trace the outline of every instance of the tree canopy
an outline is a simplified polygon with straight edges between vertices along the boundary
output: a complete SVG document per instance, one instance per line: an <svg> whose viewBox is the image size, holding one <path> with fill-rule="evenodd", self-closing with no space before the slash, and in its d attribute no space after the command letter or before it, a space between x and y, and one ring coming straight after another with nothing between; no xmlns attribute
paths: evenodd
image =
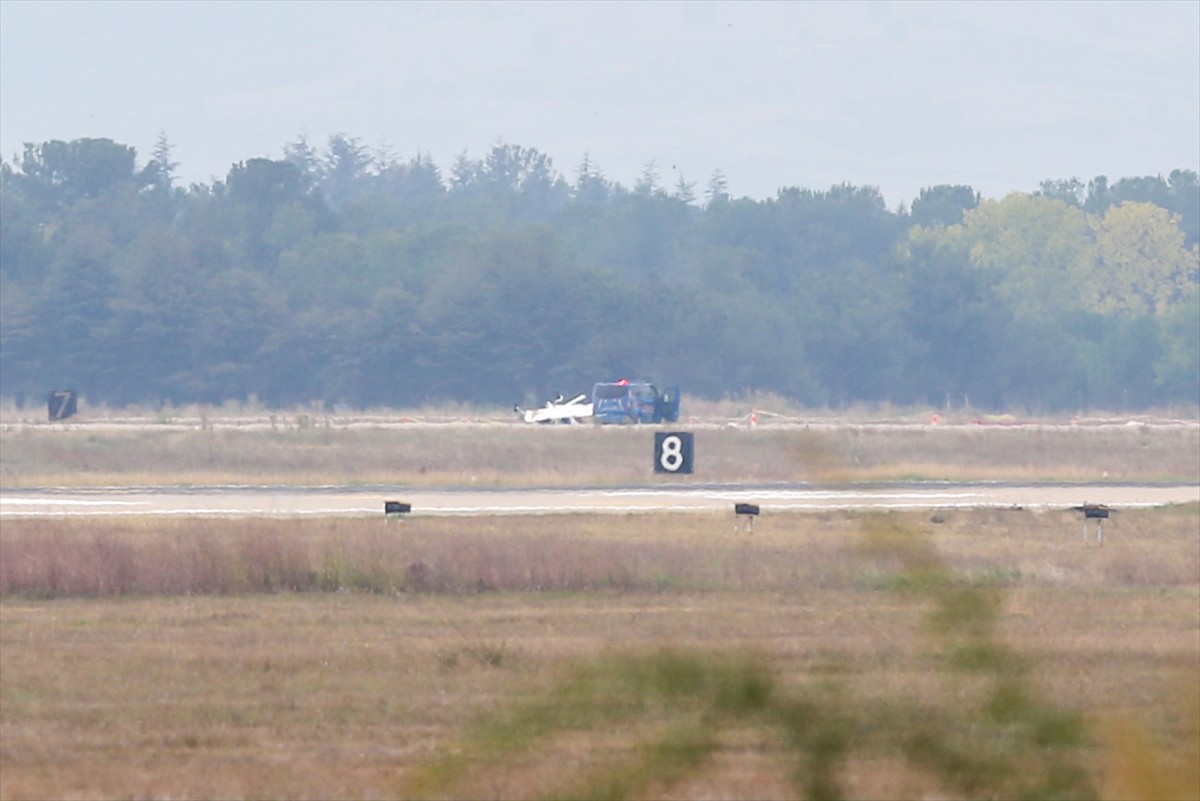
<svg viewBox="0 0 1200 801"><path fill-rule="evenodd" d="M695 180L665 187L652 161L632 189L609 180L587 156L568 179L536 149L498 142L480 159L461 154L445 173L423 153L404 161L339 133L318 149L301 137L283 147L279 159L253 158L232 165L224 180L180 188L165 134L143 166L133 148L104 139L44 142L0 166L0 396L36 397L68 385L109 404L211 402L254 396L273 406L315 402L397 406L449 400L500 404L532 402L620 376L648 378L712 398L753 390L775 392L813 406L865 403L941 404L946 397L965 398L980 408L1120 408L1200 402L1200 180L1188 169L1161 176L1046 180L1033 192L986 199L969 186L930 186L906 209L889 210L873 186L787 187L765 201L735 197L720 170L697 193Z"/></svg>

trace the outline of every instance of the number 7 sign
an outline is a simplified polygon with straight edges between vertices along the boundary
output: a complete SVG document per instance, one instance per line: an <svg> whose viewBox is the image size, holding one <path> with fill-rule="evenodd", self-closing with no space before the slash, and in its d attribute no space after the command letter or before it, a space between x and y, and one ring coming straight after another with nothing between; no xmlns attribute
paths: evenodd
<svg viewBox="0 0 1200 801"><path fill-rule="evenodd" d="M693 473L693 453L694 449L693 434L689 432L656 432L655 437L655 473L689 474Z"/></svg>
<svg viewBox="0 0 1200 801"><path fill-rule="evenodd" d="M47 401L48 407L48 419L52 422L58 420L65 420L77 414L77 397L74 390L56 390L49 393Z"/></svg>

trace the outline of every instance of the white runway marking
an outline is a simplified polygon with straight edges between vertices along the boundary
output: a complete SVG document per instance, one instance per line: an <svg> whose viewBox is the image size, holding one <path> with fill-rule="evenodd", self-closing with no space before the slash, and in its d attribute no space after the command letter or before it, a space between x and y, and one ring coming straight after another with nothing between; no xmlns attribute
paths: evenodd
<svg viewBox="0 0 1200 801"><path fill-rule="evenodd" d="M1086 502L1103 503L1118 509L1200 502L1200 485L1125 485L899 484L837 487L771 486L677 486L607 489L518 489L504 490L301 487L215 487L190 489L153 487L82 490L52 489L32 490L0 489L0 518L128 516L295 517L382 516L384 500L402 500L412 504L414 515L490 515L511 514L708 512L730 511L733 503L747 501L761 505L764 515L774 511L942 509L947 508L1066 508Z"/></svg>

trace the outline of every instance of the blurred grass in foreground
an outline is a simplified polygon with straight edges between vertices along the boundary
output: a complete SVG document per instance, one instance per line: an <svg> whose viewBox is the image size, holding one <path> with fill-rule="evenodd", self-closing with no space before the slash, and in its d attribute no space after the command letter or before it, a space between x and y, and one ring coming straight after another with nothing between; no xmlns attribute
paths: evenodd
<svg viewBox="0 0 1200 801"><path fill-rule="evenodd" d="M125 797L166 798L594 797L645 798L1196 797L1197 707L1190 694L1200 667L1200 505L1126 511L1113 520L1106 548L1083 548L1074 513L986 510L895 513L764 514L752 536L732 536L726 515L674 515L382 520L13 520L0 529L0 798Z"/></svg>
<svg viewBox="0 0 1200 801"><path fill-rule="evenodd" d="M783 741L776 754L788 765L794 792L811 801L845 798L842 774L849 758L891 751L931 778L936 791L963 798L1098 799L1101 793L1087 766L1089 740L1081 711L1057 705L1039 693L1032 676L1030 659L1006 645L998 629L1003 593L993 585L964 579L947 566L926 534L883 515L864 520L861 553L869 558L895 561L904 593L925 611L929 666L941 686L936 703L917 703L904 695L858 698L852 676L836 675L788 688L760 655L671 649L647 653L619 652L582 664L532 700L506 705L477 723L457 748L410 774L403 794L408 798L448 797L477 792L471 776L538 751L550 739L574 731L617 730L627 738L619 754L558 777L559 785L517 788L517 795L547 798L618 799L649 797L701 767L721 748L723 730L749 725L768 730ZM1108 786L1124 798L1189 799L1199 790L1194 762L1167 757L1147 744L1140 729L1128 726L1117 730L1109 759ZM1200 708L1191 709L1191 746L1195 747Z"/></svg>

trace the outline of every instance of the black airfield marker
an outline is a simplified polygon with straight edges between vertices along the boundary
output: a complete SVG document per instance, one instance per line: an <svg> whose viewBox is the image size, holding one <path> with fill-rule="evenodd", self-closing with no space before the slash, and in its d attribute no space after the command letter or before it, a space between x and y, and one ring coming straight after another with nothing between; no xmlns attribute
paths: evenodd
<svg viewBox="0 0 1200 801"><path fill-rule="evenodd" d="M654 460L655 473L688 474L693 473L694 457L694 435L690 432L656 432L655 437Z"/></svg>
<svg viewBox="0 0 1200 801"><path fill-rule="evenodd" d="M1095 519L1097 523L1096 533L1098 546L1103 547L1103 521L1109 518L1110 514L1113 510L1105 504L1089 504L1085 502L1083 505L1072 508L1076 511L1082 512L1084 516L1083 533L1085 545L1088 543L1088 520Z"/></svg>
<svg viewBox="0 0 1200 801"><path fill-rule="evenodd" d="M68 419L77 413L77 393L73 390L57 390L49 392L47 400L48 418L50 422Z"/></svg>
<svg viewBox="0 0 1200 801"><path fill-rule="evenodd" d="M735 535L739 529L739 525L738 521L744 516L747 521L747 533L752 533L754 519L759 515L760 509L759 505L747 503L735 503L734 512L735 510Z"/></svg>

